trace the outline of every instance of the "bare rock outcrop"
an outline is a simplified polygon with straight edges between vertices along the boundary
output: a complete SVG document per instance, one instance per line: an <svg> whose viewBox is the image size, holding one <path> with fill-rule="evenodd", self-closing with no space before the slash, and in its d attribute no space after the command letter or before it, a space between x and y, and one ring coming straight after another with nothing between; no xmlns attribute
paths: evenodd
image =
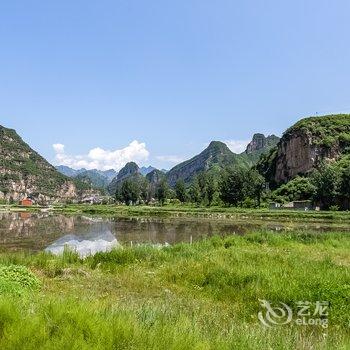
<svg viewBox="0 0 350 350"><path fill-rule="evenodd" d="M267 179L278 185L278 184L285 183L299 175L306 175L319 166L322 162L329 163L337 160L349 150L350 140L350 115L331 115L329 116L305 118L286 131L275 149L273 149L267 157L263 158L258 167Z"/></svg>

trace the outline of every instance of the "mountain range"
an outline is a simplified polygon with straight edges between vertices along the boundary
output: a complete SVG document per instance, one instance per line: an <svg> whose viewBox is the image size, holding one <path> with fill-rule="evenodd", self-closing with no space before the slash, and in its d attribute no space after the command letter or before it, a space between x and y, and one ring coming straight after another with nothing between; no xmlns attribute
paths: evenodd
<svg viewBox="0 0 350 350"><path fill-rule="evenodd" d="M116 170L112 169L104 171L99 170L95 169L89 170L82 168L77 170L64 165L56 166L57 171L66 176L77 179L93 187L103 189L107 189L109 185L112 181L114 179L118 176L118 172ZM146 167L142 167L137 170L143 176L145 176L157 168L151 166Z"/></svg>
<svg viewBox="0 0 350 350"><path fill-rule="evenodd" d="M236 154L231 151L225 143L218 141L212 141L206 149L199 154L188 160L177 165L167 173L167 178L170 186L175 186L176 182L181 179L188 183L192 181L193 177L204 171L208 170L215 166L216 167L222 168L229 165L246 168L250 167L256 164L261 155L270 151L270 149L276 146L279 140L277 136L273 135L266 137L262 134L255 134L252 140L248 145L246 151L240 154Z"/></svg>
<svg viewBox="0 0 350 350"><path fill-rule="evenodd" d="M220 169L229 166L247 168L255 166L270 184L271 188L275 188L299 175L306 175L323 162L337 162L349 156L350 144L350 114L305 118L298 122L287 130L283 135L281 139L274 135L266 137L262 134L255 134L244 152L237 154L233 153L224 142L213 141L199 154L177 165L165 173L151 166L139 168L136 163L130 162L118 172L112 169L106 171L81 169L77 170L61 165L55 168L23 141L16 131L0 126L0 200L8 202L17 202L28 195L38 203L50 203L62 201L76 201L92 193L96 193L95 188L108 190L109 194L114 195L117 187L128 178L133 177L143 181L147 180L150 185L155 185L164 178L173 188L178 180L183 180L186 184L190 184L194 177L202 172Z"/></svg>
<svg viewBox="0 0 350 350"><path fill-rule="evenodd" d="M119 173L112 169L107 171L79 169L75 170L66 166L58 166L57 170L63 174L70 177L79 179L84 182L89 184L94 187L107 189L110 194L114 194L119 184L129 177L135 177L137 173L142 176L146 176L156 170L158 171L149 179L159 179L165 177L171 187L175 186L176 182L181 179L189 184L196 175L213 167L217 167L222 168L228 165L238 166L247 168L257 163L261 155L268 152L272 148L276 146L279 140L279 137L272 135L266 137L262 134L255 134L244 152L240 154L236 154L231 151L225 143L218 141L212 141L205 150L192 158L175 166L167 172L163 170L159 170L151 166L139 168L137 164L133 162L128 163L121 169Z"/></svg>
<svg viewBox="0 0 350 350"><path fill-rule="evenodd" d="M67 166L61 165L55 167L61 173L69 177L76 177L79 175L87 172L96 173L107 178L112 179L117 175L117 172L113 169L102 171L96 169L90 170L83 168L76 170Z"/></svg>
<svg viewBox="0 0 350 350"><path fill-rule="evenodd" d="M245 152L238 154L232 152L225 143L218 141L212 141L205 150L192 158L175 166L167 172L154 169L145 176L150 184L156 184L162 179L166 179L170 186L174 187L178 180L183 180L187 185L191 182L195 176L202 172L215 168L223 168L229 165L248 168L256 164L261 154L269 152L271 148L277 145L279 138L273 135L266 137L261 134L254 135ZM143 175L142 170L135 162L129 162L120 171L117 177L114 178L108 186L108 191L112 196L125 179L136 178Z"/></svg>

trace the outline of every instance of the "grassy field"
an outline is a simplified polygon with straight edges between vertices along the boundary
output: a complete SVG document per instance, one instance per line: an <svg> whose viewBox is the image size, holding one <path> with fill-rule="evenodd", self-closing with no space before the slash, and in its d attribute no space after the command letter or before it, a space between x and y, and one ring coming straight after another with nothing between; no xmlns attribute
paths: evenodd
<svg viewBox="0 0 350 350"><path fill-rule="evenodd" d="M83 260L68 251L61 258L42 253L38 254L0 253L0 349L226 349L350 349L350 237L343 233L315 234L300 233L276 234L262 232L224 238L216 237L192 244L182 244L161 248L146 246L124 247L108 253L101 253ZM257 316L261 308L259 299L269 300L273 303L285 302L297 313L296 301L330 301L328 329L318 326L300 326L293 323L267 328L260 323Z"/></svg>
<svg viewBox="0 0 350 350"><path fill-rule="evenodd" d="M191 205L178 205L148 206L102 205L82 205L71 205L56 207L55 210L67 213L81 213L105 215L138 216L192 216L207 217L230 218L244 218L248 217L255 218L278 219L279 220L304 219L317 221L318 220L336 220L350 222L350 212L315 211L285 210L254 209L249 209L237 207L207 207Z"/></svg>
<svg viewBox="0 0 350 350"><path fill-rule="evenodd" d="M148 206L144 205L131 206L119 205L89 205L77 204L75 205L61 205L52 207L50 210L57 212L68 214L86 214L104 216L119 216L124 217L128 216L133 217L145 216L166 217L201 217L225 219L258 219L282 221L301 220L306 220L309 222L325 222L323 221L335 222L350 223L350 211L313 211L283 210L255 209L249 209L233 207L206 207L187 204L181 205ZM16 211L20 210L31 211L39 211L43 208L35 206L31 207L11 206L1 205L0 210L5 211Z"/></svg>

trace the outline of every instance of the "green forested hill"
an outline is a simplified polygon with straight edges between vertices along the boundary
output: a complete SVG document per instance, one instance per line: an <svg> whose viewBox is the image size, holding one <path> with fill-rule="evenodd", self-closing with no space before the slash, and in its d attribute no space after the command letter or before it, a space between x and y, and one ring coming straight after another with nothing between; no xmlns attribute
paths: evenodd
<svg viewBox="0 0 350 350"><path fill-rule="evenodd" d="M225 143L218 141L212 141L206 149L199 154L188 160L175 166L166 174L168 181L171 186L174 186L178 180L184 180L186 184L191 182L195 176L204 171L209 170L214 167L217 169L223 168L227 166L233 166L243 168L249 168L256 164L262 154L264 154L277 144L279 138L273 135L266 138L261 134L255 134L252 141L248 146L246 151L240 154L236 154L231 151Z"/></svg>
<svg viewBox="0 0 350 350"><path fill-rule="evenodd" d="M350 143L350 114L339 114L337 115L329 115L317 117L313 117L305 118L301 120L288 129L285 133L285 137L301 132L312 135L313 143L319 145L329 147L338 142L341 143Z"/></svg>
<svg viewBox="0 0 350 350"><path fill-rule="evenodd" d="M30 195L35 199L43 202L48 200L67 199L74 199L77 195L78 191L77 184L65 176L61 174L50 164L27 144L22 139L14 130L0 126L0 196L2 200L10 200L17 201L26 196Z"/></svg>

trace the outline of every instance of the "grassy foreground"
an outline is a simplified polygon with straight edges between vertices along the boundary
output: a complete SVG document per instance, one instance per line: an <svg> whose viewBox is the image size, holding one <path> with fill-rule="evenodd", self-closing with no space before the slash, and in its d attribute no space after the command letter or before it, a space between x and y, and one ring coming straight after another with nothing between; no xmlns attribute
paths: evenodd
<svg viewBox="0 0 350 350"><path fill-rule="evenodd" d="M42 253L33 255L0 253L0 349L224 349L350 349L350 237L344 233L308 234L295 232L286 234L256 233L245 236L217 237L192 244L179 244L171 247L157 248L149 246L127 247L80 260L75 254L66 252L61 258ZM259 299L286 303L294 308L297 301L330 301L329 327L288 325L267 328L260 324L257 317L260 308Z"/></svg>

